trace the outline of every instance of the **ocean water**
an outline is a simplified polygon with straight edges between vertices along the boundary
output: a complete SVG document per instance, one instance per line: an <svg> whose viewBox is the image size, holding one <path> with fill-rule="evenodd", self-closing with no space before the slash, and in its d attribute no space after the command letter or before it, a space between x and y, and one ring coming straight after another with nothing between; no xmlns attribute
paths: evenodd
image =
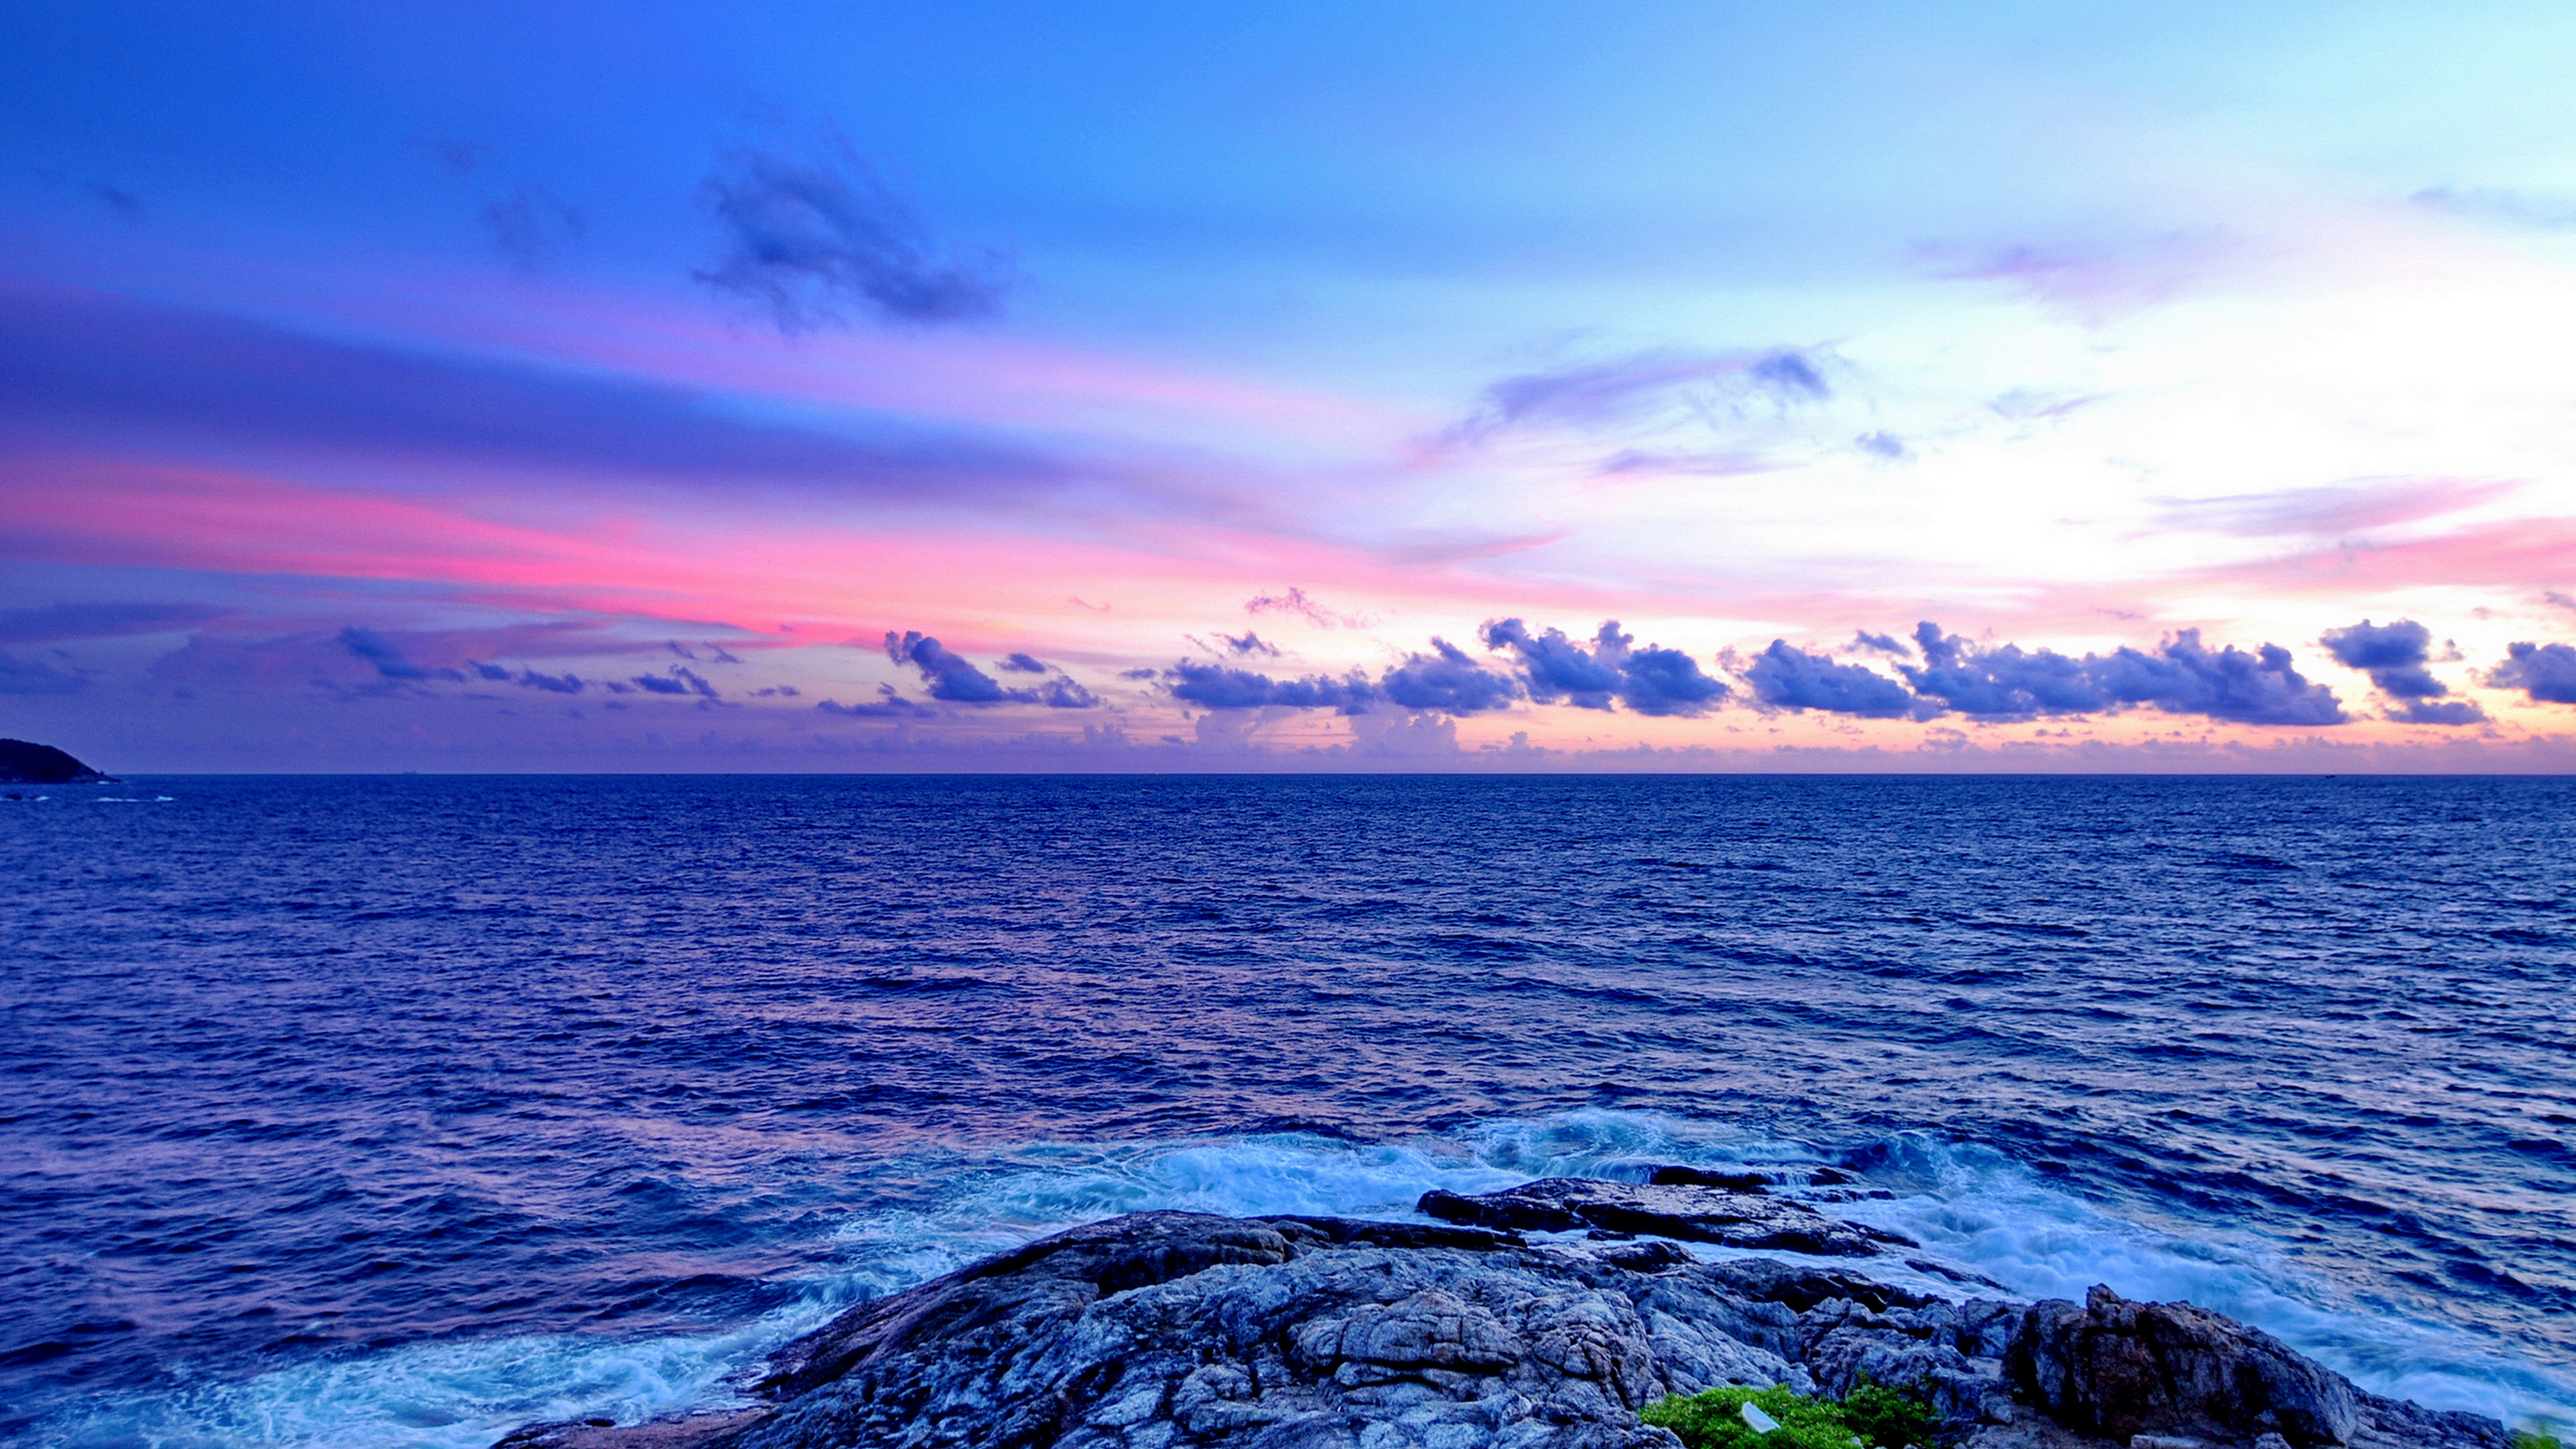
<svg viewBox="0 0 2576 1449"><path fill-rule="evenodd" d="M2266 1327L2373 1388L2525 1421L2576 1415L2576 783L2517 779L714 779L156 778L1 802L0 1438L50 1445L483 1445L531 1418L647 1415L719 1401L766 1350L840 1308L1060 1226L1143 1207L1402 1216L1429 1186L1481 1191L1557 1171L1636 1175L1651 1163L1847 1166L1883 1195L1850 1209L2025 1294L2185 1297Z"/></svg>

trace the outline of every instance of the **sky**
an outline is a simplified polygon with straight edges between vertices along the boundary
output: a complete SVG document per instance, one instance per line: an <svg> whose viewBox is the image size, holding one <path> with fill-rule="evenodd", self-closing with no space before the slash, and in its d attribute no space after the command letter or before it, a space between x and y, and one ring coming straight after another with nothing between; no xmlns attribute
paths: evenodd
<svg viewBox="0 0 2576 1449"><path fill-rule="evenodd" d="M115 770L2016 770L2568 771L2576 768L2576 347L2576 9L2562 5L1334 5L47 5L0 0L0 728Z"/></svg>

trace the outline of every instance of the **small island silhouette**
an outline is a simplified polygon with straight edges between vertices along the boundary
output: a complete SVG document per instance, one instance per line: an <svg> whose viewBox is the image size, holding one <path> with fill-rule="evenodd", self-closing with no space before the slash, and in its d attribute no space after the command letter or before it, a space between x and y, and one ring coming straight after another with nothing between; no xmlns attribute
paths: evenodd
<svg viewBox="0 0 2576 1449"><path fill-rule="evenodd" d="M103 782L112 778L58 748L14 739L0 739L0 783L46 785Z"/></svg>

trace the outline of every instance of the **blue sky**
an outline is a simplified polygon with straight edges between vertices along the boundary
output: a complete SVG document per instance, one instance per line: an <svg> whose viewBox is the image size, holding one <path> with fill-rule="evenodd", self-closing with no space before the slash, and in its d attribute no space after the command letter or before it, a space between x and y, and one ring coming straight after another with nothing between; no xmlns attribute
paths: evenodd
<svg viewBox="0 0 2576 1449"><path fill-rule="evenodd" d="M2576 362L2576 97L2556 73L2576 25L2565 7L1312 7L1255 15L1188 7L379 7L14 6L0 11L0 500L0 727L130 769L611 768L2565 768L2576 763Z"/></svg>

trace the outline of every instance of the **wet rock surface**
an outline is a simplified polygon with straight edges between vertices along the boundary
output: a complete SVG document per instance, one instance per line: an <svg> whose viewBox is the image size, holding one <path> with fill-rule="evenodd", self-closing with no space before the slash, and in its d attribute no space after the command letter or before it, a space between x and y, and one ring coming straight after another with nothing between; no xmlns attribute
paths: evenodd
<svg viewBox="0 0 2576 1449"><path fill-rule="evenodd" d="M1662 1181L1639 1184L1575 1178L1548 1178L1505 1191L1470 1197L1439 1191L1426 1194L1416 1206L1424 1214L1453 1222L1524 1231L1597 1230L1823 1256L1868 1256L1880 1252L1882 1244L1912 1245L1902 1237L1833 1218L1795 1201L1694 1182Z"/></svg>
<svg viewBox="0 0 2576 1449"><path fill-rule="evenodd" d="M1939 1444L1977 1449L2320 1449L2506 1449L2499 1425L2372 1397L2264 1334L2187 1305L2129 1303L2099 1288L2086 1304L1940 1298L1827 1265L1760 1259L1702 1262L1666 1238L1531 1240L1506 1223L1564 1211L1590 1233L1609 1232L1590 1213L1608 1203L1698 1232L1732 1228L1733 1193L1694 1184L1685 1203L1621 1183L1578 1192L1560 1180L1462 1202L1488 1205L1480 1222L1429 1224L1148 1212L1083 1226L855 1309L773 1356L745 1408L624 1428L579 1423L530 1427L502 1442L511 1449L1040 1449L1172 1449L1677 1449L1679 1439L1638 1422L1637 1410L1665 1394L1735 1383L1841 1396L1864 1378L1921 1394L1940 1415ZM1802 1233L1875 1251L1863 1230L1825 1220L1849 1235Z"/></svg>

